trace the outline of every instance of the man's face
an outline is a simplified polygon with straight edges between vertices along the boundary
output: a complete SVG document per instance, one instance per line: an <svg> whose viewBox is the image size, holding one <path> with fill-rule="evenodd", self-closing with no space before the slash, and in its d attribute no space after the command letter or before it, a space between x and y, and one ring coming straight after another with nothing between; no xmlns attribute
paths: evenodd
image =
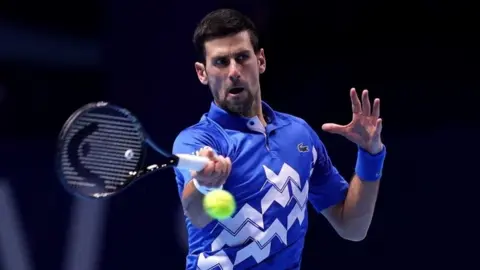
<svg viewBox="0 0 480 270"><path fill-rule="evenodd" d="M215 101L217 105L229 111L246 116L251 116L253 102L260 99L260 86L259 77L265 70L265 56L262 48L258 53L254 52L247 30L234 35L212 40L205 43L205 55L206 61L205 65L197 62L195 66L199 80L204 84L209 86L212 92Z"/></svg>

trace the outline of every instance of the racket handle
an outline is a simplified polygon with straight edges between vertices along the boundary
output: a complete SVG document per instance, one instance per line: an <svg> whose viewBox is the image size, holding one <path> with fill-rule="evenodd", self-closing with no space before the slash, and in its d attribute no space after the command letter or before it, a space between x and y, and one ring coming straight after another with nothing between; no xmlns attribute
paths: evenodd
<svg viewBox="0 0 480 270"><path fill-rule="evenodd" d="M208 164L209 160L208 158L194 155L186 154L177 154L178 160L176 167L180 169L187 169L195 171L200 171Z"/></svg>

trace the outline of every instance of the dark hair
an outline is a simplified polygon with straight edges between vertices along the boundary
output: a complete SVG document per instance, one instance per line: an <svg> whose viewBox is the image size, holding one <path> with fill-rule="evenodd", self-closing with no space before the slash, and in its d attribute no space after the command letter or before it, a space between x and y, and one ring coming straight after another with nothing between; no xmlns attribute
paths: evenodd
<svg viewBox="0 0 480 270"><path fill-rule="evenodd" d="M252 20L238 11L230 9L218 9L206 15L199 23L194 32L193 41L197 54L201 61L205 61L205 42L215 39L237 34L243 31L249 31L250 40L255 53L260 50L258 34L255 26Z"/></svg>

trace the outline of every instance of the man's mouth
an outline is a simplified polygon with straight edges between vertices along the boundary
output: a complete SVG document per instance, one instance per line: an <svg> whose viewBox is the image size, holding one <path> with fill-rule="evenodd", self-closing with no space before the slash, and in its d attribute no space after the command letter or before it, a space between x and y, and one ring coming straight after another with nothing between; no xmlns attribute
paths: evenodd
<svg viewBox="0 0 480 270"><path fill-rule="evenodd" d="M244 87L232 87L234 88L230 88L228 92L230 94L236 95L237 94L241 93L244 89Z"/></svg>

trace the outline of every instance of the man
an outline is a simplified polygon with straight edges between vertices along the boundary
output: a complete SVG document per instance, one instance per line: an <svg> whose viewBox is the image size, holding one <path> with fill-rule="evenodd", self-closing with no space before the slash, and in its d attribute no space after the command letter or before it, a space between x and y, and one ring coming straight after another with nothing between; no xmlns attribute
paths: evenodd
<svg viewBox="0 0 480 270"><path fill-rule="evenodd" d="M175 170L178 187L186 217L189 247L186 269L300 269L301 257L307 226L306 204L307 199L319 213L323 214L342 238L353 241L359 241L365 238L373 215L386 150L380 139L381 123L379 116L379 99L375 100L371 106L367 91L363 91L360 101L354 88L350 92L354 119L347 125L325 124L322 130L342 135L359 146L355 177L348 184L331 163L324 145L312 128L303 119L275 111L261 99L259 76L266 70L266 60L263 49L259 47L257 33L252 22L241 14L233 10L221 9L208 14L200 23L195 31L193 40L202 58L194 67L201 83L209 87L214 99L209 110L198 123L181 131L174 143L173 153L193 153L210 158L210 163L200 172ZM237 201L237 210L231 218L221 221L213 220L205 214L202 205L203 195L213 188L222 188L232 193Z"/></svg>

